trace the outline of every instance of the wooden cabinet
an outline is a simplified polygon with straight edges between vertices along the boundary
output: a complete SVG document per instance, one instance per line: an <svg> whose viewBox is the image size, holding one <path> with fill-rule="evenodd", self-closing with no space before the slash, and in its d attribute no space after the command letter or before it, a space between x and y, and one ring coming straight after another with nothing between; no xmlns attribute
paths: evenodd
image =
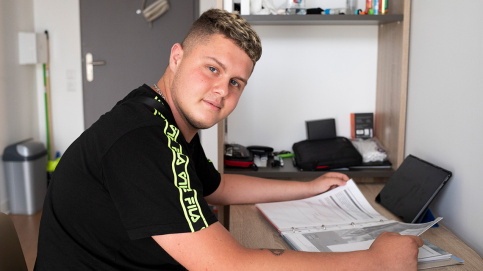
<svg viewBox="0 0 483 271"><path fill-rule="evenodd" d="M410 0L390 0L389 5L389 12L385 15L256 15L244 16L253 25L369 25L378 25L378 51L375 119L375 135L387 150L394 169L398 167L404 159L407 91L410 14ZM219 169L223 173L224 122L218 124L218 153ZM357 172L357 177L380 177L387 178L393 170L388 172L369 170L365 172ZM301 178L309 177L310 173L300 173ZM261 176L270 177L269 173L264 172ZM233 173L243 173L243 171L229 171ZM258 175L251 173L247 175Z"/></svg>

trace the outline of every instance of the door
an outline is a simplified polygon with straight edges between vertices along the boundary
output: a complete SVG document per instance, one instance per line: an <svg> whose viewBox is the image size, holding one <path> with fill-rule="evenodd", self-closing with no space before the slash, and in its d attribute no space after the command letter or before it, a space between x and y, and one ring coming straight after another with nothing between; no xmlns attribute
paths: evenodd
<svg viewBox="0 0 483 271"><path fill-rule="evenodd" d="M170 51L173 44L177 42L181 43L192 23L198 16L199 0L170 0L168 10L150 24L139 11L144 7L148 7L152 4L156 4L157 0L80 0L81 45L83 68L84 123L86 129L90 126L103 114L111 109L115 103L131 91L144 83L151 85L157 82L164 72L168 64ZM91 69L92 74L86 70Z"/></svg>

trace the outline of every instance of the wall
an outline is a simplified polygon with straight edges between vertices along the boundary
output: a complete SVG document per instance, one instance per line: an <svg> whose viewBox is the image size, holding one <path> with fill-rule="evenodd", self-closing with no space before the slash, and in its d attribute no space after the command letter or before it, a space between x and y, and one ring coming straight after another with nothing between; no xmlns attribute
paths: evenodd
<svg viewBox="0 0 483 271"><path fill-rule="evenodd" d="M276 150L292 150L292 143L306 139L305 121L330 118L335 118L337 135L350 137L350 112L374 112L375 106L378 26L326 26L322 25L310 26L269 26L257 25L253 26L262 40L263 53L234 112L228 117L226 142L246 145L264 145L272 147ZM334 8L345 7L346 2L339 0L321 1L307 1L307 8L319 7L326 8ZM276 8L284 8L287 1L273 0ZM365 1L358 1L358 7L362 8Z"/></svg>
<svg viewBox="0 0 483 271"><path fill-rule="evenodd" d="M453 172L453 177L432 205L432 210L444 218L443 223L475 250L483 257L483 205L481 171L483 160L483 145L481 137L483 133L483 108L481 104L483 99L483 18L480 13L483 8L483 2L478 0L466 0L458 2L460 7L465 7L463 12L455 12L454 3L446 1L429 0L425 1L413 1L411 26L407 132L406 139L406 154L413 154L436 164Z"/></svg>
<svg viewBox="0 0 483 271"><path fill-rule="evenodd" d="M0 119L0 146L2 151L8 145L26 138L32 138L46 142L43 73L42 65L18 65L18 32L32 32L43 33L47 29L50 39L50 62L53 139L53 150L63 152L70 144L83 130L83 113L80 48L79 0L62 1L54 0L1 0L0 5L0 35L2 42L0 46ZM3 166L0 169L0 211L8 212L8 208Z"/></svg>
<svg viewBox="0 0 483 271"><path fill-rule="evenodd" d="M245 145L266 145L278 150L292 150L292 143L306 139L305 120L335 118L337 135L350 137L350 112L374 112L375 106L378 26L332 26L316 25L314 26L254 26L261 38L263 47L263 55L257 64L253 73L235 111L228 117L228 127L227 142Z"/></svg>
<svg viewBox="0 0 483 271"><path fill-rule="evenodd" d="M9 145L20 141L29 138L39 139L37 116L36 80L35 75L36 65L20 65L18 55L18 32L34 32L33 9L33 0L0 0L0 48L0 151L3 153L4 148ZM6 181L4 175L3 162L0 168L0 212L8 212L8 201L6 191Z"/></svg>
<svg viewBox="0 0 483 271"><path fill-rule="evenodd" d="M62 154L67 148L84 130L83 111L82 78L80 27L79 0L60 1L58 0L33 0L34 5L35 31L41 33L47 30L49 34L50 48L50 67L52 126L52 152L58 151ZM38 113L38 122L40 126L41 139L45 142L45 127L44 108L40 107ZM37 80L37 85L38 95L43 95L43 80ZM38 67L37 72L37 78L41 78L42 74L42 70Z"/></svg>

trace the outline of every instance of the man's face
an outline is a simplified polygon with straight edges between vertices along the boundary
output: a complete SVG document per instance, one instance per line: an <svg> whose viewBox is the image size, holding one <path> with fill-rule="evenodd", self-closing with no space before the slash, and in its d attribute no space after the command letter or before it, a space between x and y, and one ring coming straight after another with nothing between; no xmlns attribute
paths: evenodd
<svg viewBox="0 0 483 271"><path fill-rule="evenodd" d="M171 96L176 109L177 113L190 129L205 129L211 127L229 115L235 108L249 77L253 69L253 63L249 56L232 41L221 35L213 35L208 42L194 46L189 52L184 51L181 59L175 67L173 83L171 87Z"/></svg>

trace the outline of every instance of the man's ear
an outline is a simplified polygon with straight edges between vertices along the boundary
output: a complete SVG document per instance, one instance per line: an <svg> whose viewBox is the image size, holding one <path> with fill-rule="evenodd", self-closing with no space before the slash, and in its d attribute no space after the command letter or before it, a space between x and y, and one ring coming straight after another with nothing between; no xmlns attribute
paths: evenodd
<svg viewBox="0 0 483 271"><path fill-rule="evenodd" d="M176 71L177 68L181 62L183 55L183 49L179 43L177 43L173 45L171 49L170 60L169 64L170 68L173 72Z"/></svg>

